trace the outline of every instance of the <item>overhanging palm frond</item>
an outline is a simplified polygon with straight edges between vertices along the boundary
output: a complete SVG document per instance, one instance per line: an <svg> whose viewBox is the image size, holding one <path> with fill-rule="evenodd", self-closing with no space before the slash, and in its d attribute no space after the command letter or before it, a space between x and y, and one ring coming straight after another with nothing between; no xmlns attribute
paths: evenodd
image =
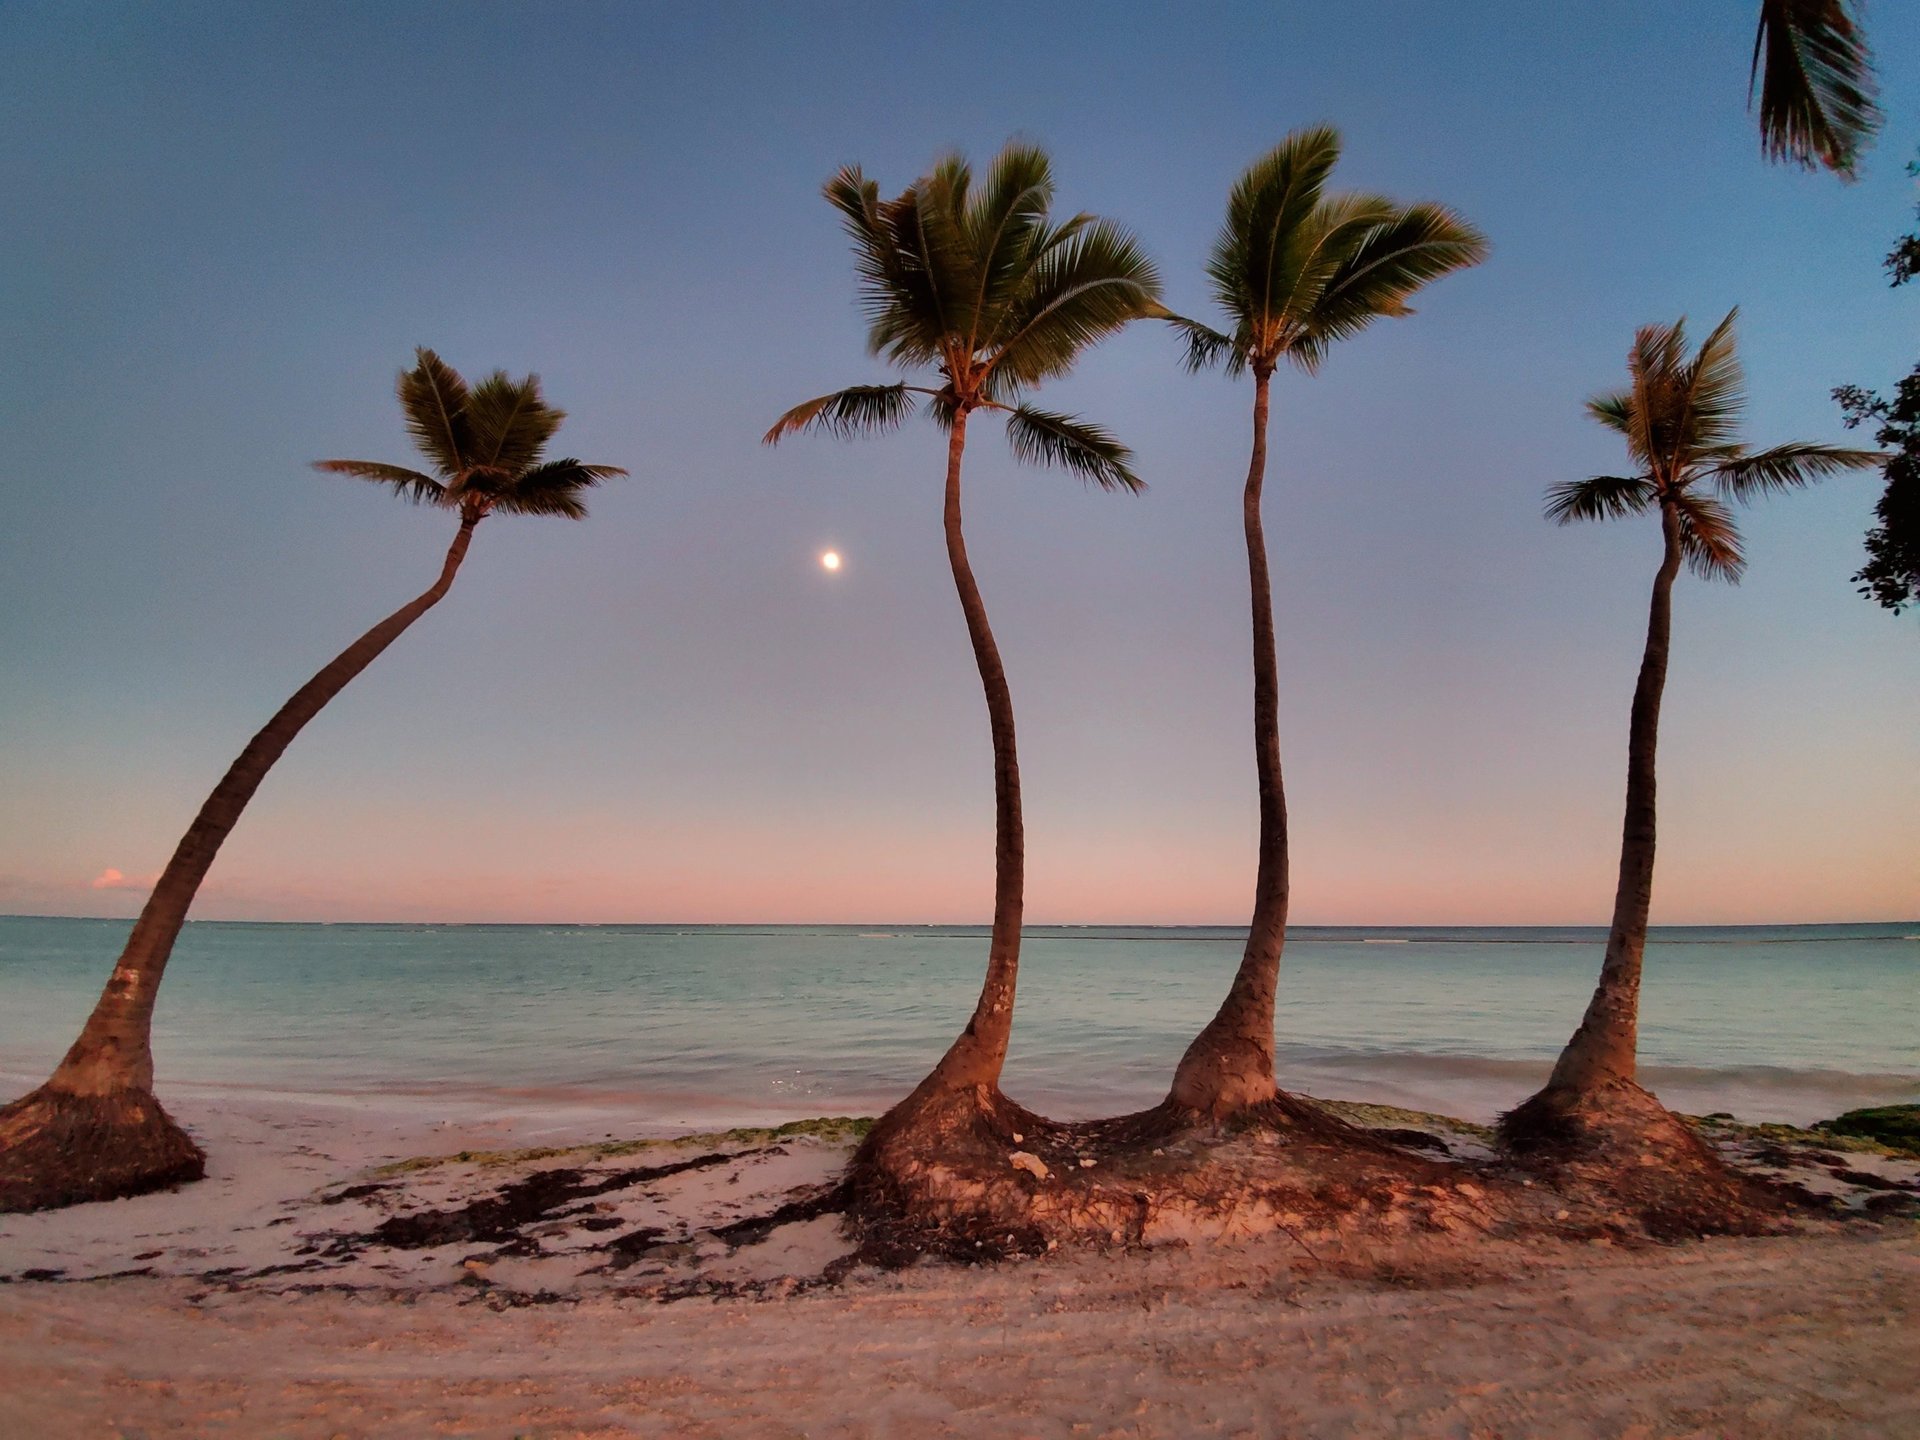
<svg viewBox="0 0 1920 1440"><path fill-rule="evenodd" d="M401 374L396 388L406 424L416 444L444 476L452 477L471 464L468 423L464 412L470 395L464 379L431 350L417 347L415 368Z"/></svg>
<svg viewBox="0 0 1920 1440"><path fill-rule="evenodd" d="M1681 552L1689 568L1703 579L1718 579L1737 584L1746 565L1741 538L1730 508L1710 495L1681 490L1673 500L1679 515Z"/></svg>
<svg viewBox="0 0 1920 1440"><path fill-rule="evenodd" d="M1562 525L1577 521L1613 519L1644 512L1654 503L1657 491L1645 477L1594 476L1582 481L1560 482L1548 487L1545 518Z"/></svg>
<svg viewBox="0 0 1920 1440"><path fill-rule="evenodd" d="M851 387L801 403L782 415L763 437L763 444L774 445L787 435L803 430L821 430L843 438L894 429L916 410L917 403L905 382L891 385L871 385Z"/></svg>
<svg viewBox="0 0 1920 1440"><path fill-rule="evenodd" d="M404 467L376 462L340 459L313 461L313 468L322 472L353 477L390 486L398 496L415 504L442 506L451 503L448 489L439 481L420 472Z"/></svg>
<svg viewBox="0 0 1920 1440"><path fill-rule="evenodd" d="M1721 495L1744 502L1762 495L1803 487L1825 477L1850 470L1872 468L1885 462L1883 453L1807 442L1791 442L1727 461L1709 472Z"/></svg>
<svg viewBox="0 0 1920 1440"><path fill-rule="evenodd" d="M1132 452L1102 427L1062 414L1021 406L1008 411L1007 436L1017 457L1029 463L1061 466L1106 489L1123 488L1137 493L1146 487L1131 470Z"/></svg>
<svg viewBox="0 0 1920 1440"><path fill-rule="evenodd" d="M538 376L530 375L516 381L498 370L472 387L465 410L473 464L515 474L536 463L540 454L565 419L565 413L544 403Z"/></svg>
<svg viewBox="0 0 1920 1440"><path fill-rule="evenodd" d="M1762 0L1750 75L1750 102L1757 82L1763 151L1767 158L1811 169L1821 165L1846 179L1853 179L1859 153L1879 126L1882 117L1875 101L1876 87L1871 56L1850 0Z"/></svg>
<svg viewBox="0 0 1920 1440"><path fill-rule="evenodd" d="M542 462L517 475L511 482L498 490L492 500L492 508L501 513L532 515L554 515L577 520L586 518L587 510L581 494L608 479L627 476L628 471L619 467L585 464L574 457Z"/></svg>

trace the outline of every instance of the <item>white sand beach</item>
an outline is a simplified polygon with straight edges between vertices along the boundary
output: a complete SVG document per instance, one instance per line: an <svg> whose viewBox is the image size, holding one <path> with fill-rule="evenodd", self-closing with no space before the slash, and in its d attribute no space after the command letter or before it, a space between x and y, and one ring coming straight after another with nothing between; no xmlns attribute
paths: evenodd
<svg viewBox="0 0 1920 1440"><path fill-rule="evenodd" d="M834 1126L609 1145L602 1116L562 1134L524 1120L407 1121L370 1105L252 1097L180 1107L211 1156L209 1180L181 1191L0 1221L0 1390L13 1399L0 1427L5 1436L879 1436L1904 1435L1920 1416L1920 1374L1910 1343L1920 1312L1920 1239L1910 1218L1810 1222L1796 1235L1658 1246L1457 1237L1364 1248L1275 1237L1235 1244L1067 1252L977 1266L924 1263L896 1272L849 1264L830 1185L853 1141ZM1864 1204L1920 1180L1920 1162L1749 1139L1747 1156Z"/></svg>

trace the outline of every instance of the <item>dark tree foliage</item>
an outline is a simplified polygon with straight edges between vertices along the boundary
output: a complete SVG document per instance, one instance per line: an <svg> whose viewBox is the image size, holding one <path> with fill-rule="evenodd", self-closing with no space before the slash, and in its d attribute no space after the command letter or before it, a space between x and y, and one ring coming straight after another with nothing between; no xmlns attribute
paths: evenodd
<svg viewBox="0 0 1920 1440"><path fill-rule="evenodd" d="M1832 394L1845 413L1849 428L1879 421L1876 442L1890 454L1885 468L1886 488L1875 508L1877 523L1864 540L1869 562L1853 576L1862 595L1897 614L1909 604L1920 604L1920 364L1899 384L1890 403L1865 388L1850 385L1837 388ZM1892 285L1899 287L1920 272L1920 233L1903 236L1885 259ZM1920 160L1909 164L1909 172L1920 177Z"/></svg>
<svg viewBox="0 0 1920 1440"><path fill-rule="evenodd" d="M1907 605L1920 603L1920 369L1920 365L1899 383L1891 403L1858 386L1842 386L1833 393L1845 412L1848 427L1879 421L1876 441L1891 455L1885 467L1886 488L1875 508L1877 524L1865 537L1868 563L1853 577L1863 595L1897 614Z"/></svg>
<svg viewBox="0 0 1920 1440"><path fill-rule="evenodd" d="M1886 267L1891 277L1891 283L1896 287L1907 282L1920 272L1920 231L1901 237L1885 260ZM1920 159L1908 164L1908 173L1920 179Z"/></svg>

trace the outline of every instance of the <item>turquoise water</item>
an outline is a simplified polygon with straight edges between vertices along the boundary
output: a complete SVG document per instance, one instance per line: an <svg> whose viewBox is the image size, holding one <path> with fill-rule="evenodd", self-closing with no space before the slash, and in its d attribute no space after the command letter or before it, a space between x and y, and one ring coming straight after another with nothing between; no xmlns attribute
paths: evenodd
<svg viewBox="0 0 1920 1440"><path fill-rule="evenodd" d="M300 925L197 922L185 928L155 1016L160 1086L494 1099L505 1108L615 1104L641 1124L874 1112L911 1087L966 1018L985 962L984 929L959 927ZM1283 1084L1318 1095L1370 1098L1484 1117L1523 1098L1539 1081L1582 1010L1598 966L1603 932L1570 928L1296 928L1287 947L1277 1031ZM1658 929L1648 948L1641 1036L1644 1077L1677 1107L1807 1122L1859 1104L1920 1098L1920 922L1907 924ZM1007 1091L1061 1118L1117 1112L1157 1100L1183 1047L1215 1007L1238 960L1241 933L1231 929L1034 927L1027 934ZM0 1099L29 1087L56 1061L88 1011L129 927L125 921L0 917Z"/></svg>

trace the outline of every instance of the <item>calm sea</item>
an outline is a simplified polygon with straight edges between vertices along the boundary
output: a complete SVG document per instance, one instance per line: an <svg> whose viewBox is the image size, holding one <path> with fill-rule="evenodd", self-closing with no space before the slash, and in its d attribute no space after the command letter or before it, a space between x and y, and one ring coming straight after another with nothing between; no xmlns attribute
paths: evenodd
<svg viewBox="0 0 1920 1440"><path fill-rule="evenodd" d="M925 1072L969 1012L985 956L984 930L970 927L319 925L196 922L185 928L155 1018L160 1086L379 1096L427 1107L457 1099L515 1110L609 1106L640 1129L879 1111ZM1296 928L1287 947L1277 1028L1283 1084L1315 1095L1378 1100L1487 1119L1538 1084L1579 1015L1598 969L1603 932L1576 928ZM1647 951L1642 1037L1643 1078L1677 1108L1807 1122L1859 1105L1920 1099L1920 924L1657 929ZM1117 1112L1157 1100L1183 1047L1215 1007L1238 960L1241 932L1223 928L1033 927L1026 938L1007 1091L1062 1119ZM0 917L0 1099L38 1082L77 1031L129 929L126 921Z"/></svg>

